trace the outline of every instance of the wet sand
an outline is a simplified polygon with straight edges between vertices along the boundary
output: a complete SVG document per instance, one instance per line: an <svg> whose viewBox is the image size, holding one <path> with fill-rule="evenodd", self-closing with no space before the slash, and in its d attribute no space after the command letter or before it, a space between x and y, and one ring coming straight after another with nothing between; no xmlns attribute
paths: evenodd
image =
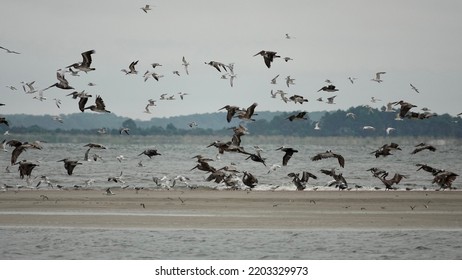
<svg viewBox="0 0 462 280"><path fill-rule="evenodd" d="M8 191L0 193L0 226L80 227L97 228L142 228L165 229L381 229L462 229L462 191L264 191L250 191L178 190L142 190L138 192L131 190L113 189L114 195L106 195L104 191L96 190L32 190Z"/></svg>

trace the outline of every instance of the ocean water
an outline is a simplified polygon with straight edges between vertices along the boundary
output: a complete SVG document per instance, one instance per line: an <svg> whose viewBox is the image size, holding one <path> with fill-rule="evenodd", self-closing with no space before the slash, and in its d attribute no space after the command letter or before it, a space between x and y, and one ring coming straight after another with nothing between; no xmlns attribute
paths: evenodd
<svg viewBox="0 0 462 280"><path fill-rule="evenodd" d="M179 175L189 178L187 184L176 180L175 188L191 186L222 189L228 186L205 181L208 174L197 169L191 170L197 163L192 157L200 154L215 160L209 164L218 169L227 166L232 166L240 172L236 174L238 187L245 188L241 181L243 171L250 171L259 181L256 190L270 190L276 187L280 190L297 190L287 173L309 171L317 176L318 180L310 179L305 190L320 189L335 189L326 185L332 178L321 173L320 170L336 168L337 173L341 172L353 190L358 185L365 189L384 188L383 183L368 171L373 166L389 171L389 179L396 172L407 176L397 187L402 190L409 188L416 190L439 188L432 183L433 176L429 173L421 170L417 171L416 163L424 163L436 168L448 170L460 174L462 163L460 156L462 150L461 141L430 139L425 141L437 148L437 152L423 151L411 156L415 145L423 141L422 139L381 139L321 138L282 138L277 141L272 139L245 137L242 144L247 151L254 152L256 144L263 150L262 157L266 159L266 165L247 159L247 155L227 152L219 156L216 147L206 147L215 140L228 141L226 137L216 138L204 138L180 141L173 137L160 141L145 139L145 144L110 144L110 139L98 138L97 141L108 148L103 150L92 149L88 155L97 154L102 159L83 161L87 142L77 143L44 143L42 150L29 149L21 154L18 160L28 160L38 163L29 180L19 178L19 173L16 166L8 166L12 148L0 155L0 187L25 188L35 188L43 175L47 176L52 184L71 189L76 185L86 188L96 188L121 187L168 188L173 187L174 178ZM402 150L392 151L393 155L377 158L371 153L384 144L392 142L399 143ZM311 157L328 149L345 157L345 167L341 168L335 158L312 161ZM79 160L82 164L75 168L73 176L67 175L63 162L57 162L64 158ZM282 166L283 152L276 149L284 145L298 150L289 161L288 166ZM146 149L155 147L161 155L150 158L140 154ZM122 173L123 184L107 180L110 176L118 176ZM273 164L281 166L273 171L269 169ZM162 180L157 185L153 180L154 176ZM43 189L48 188L47 184L41 183L39 187ZM460 187L460 180L456 180L453 186ZM120 161L115 158L122 155L124 159Z"/></svg>
<svg viewBox="0 0 462 280"><path fill-rule="evenodd" d="M59 228L21 227L0 227L0 259L135 259L246 259L258 260L271 259L338 259L343 260L396 259L462 259L462 246L460 242L462 235L462 230L290 230L175 230L119 229Z"/></svg>
<svg viewBox="0 0 462 280"><path fill-rule="evenodd" d="M460 174L462 163L460 156L462 149L458 140L426 140L437 147L437 152L424 151L415 155L410 154L421 139L393 140L401 145L402 149L387 157L375 158L372 152L392 140L388 139L284 139L278 142L250 138L244 145L247 151L253 151L253 146L258 145L263 149L262 156L266 158L267 166L247 159L243 154L226 153L217 158L217 148L206 146L217 139L187 142L167 141L147 143L119 144L108 144L103 139L97 142L106 145L108 149L91 151L103 158L96 161L83 161L86 143L45 143L43 150L28 150L18 158L38 162L39 166L34 169L30 180L20 179L17 167L13 166L6 171L11 153L2 153L0 160L0 185L5 187L2 191L34 189L40 180L40 176L46 175L54 186L59 185L71 190L76 185L86 188L96 189L128 187L161 188L180 188L193 187L225 189L225 185L205 181L207 174L197 169L191 170L196 164L192 157L199 154L215 159L210 164L217 168L233 164L239 171L249 171L259 179L258 190L296 190L287 173L309 171L319 176L317 180L310 180L306 191L317 189L336 190L326 184L332 179L318 170L335 168L342 173L352 188L356 185L375 191L384 191L384 185L366 169L377 167L387 170L391 174L398 172L408 176L398 186L401 190L412 187L413 191L438 189L432 182L431 174L417 170L416 163L423 163ZM118 229L47 227L10 227L0 225L0 259L462 259L462 229L412 229L407 230L387 229L337 229L290 230L272 229L225 229ZM344 156L346 161L345 168L340 168L335 158L313 162L310 158L316 154L327 150L331 150ZM282 165L283 152L275 150L282 145L295 148L299 151L290 160L288 165L269 172L269 166L276 164ZM72 176L67 175L62 162L57 161L64 158L78 159L83 164L76 167ZM144 150L155 146L162 155L151 158L139 154ZM178 174L189 178L188 184L178 182L173 186L173 180ZM108 181L108 176L119 176L122 171L124 184ZM153 181L153 177L166 178L158 185ZM41 182L39 189L52 188ZM115 158L121 154L126 158L120 162ZM456 179L453 186L460 188L460 180ZM373 190L378 186L382 190Z"/></svg>

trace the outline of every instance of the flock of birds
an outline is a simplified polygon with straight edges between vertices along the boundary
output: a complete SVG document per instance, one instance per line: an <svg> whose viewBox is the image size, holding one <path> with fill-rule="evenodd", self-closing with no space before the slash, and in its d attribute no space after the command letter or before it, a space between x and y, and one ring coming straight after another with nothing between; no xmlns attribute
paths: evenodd
<svg viewBox="0 0 462 280"><path fill-rule="evenodd" d="M88 110L98 113L110 113L100 95L95 96L94 103L90 105L87 104L92 95L84 91L76 91L66 78L66 75L78 76L80 72L88 73L96 70L91 59L96 50L89 50L81 53L82 61L72 63L56 72L57 82L43 89L37 89L33 86L35 81L22 83L24 94L30 94L40 101L47 100L43 93L50 88L56 88L67 91L74 90L66 96L78 100L77 107L82 113ZM244 149L241 142L241 138L249 133L245 125L246 122L255 121L257 103L255 102L244 108L234 105L226 105L218 110L227 110L226 120L229 124L235 117L241 120L240 124L232 128L234 132L230 141L215 141L206 147L216 147L220 156L225 153L236 153L245 155L243 160L249 160L266 165L265 159L262 154L262 150L256 147L254 152L250 152ZM191 170L197 169L207 174L205 180L225 185L232 189L239 188L241 182L248 189L254 188L258 183L258 178L248 171L239 171L235 165L218 168L212 166L213 159L200 155L194 157L197 161L195 166ZM20 179L31 179L33 170L40 164L33 161L19 160L22 153L29 149L43 150L43 141L26 142L15 139L5 140L3 142L3 150L7 151L8 146L14 148L11 153L10 164L7 168L18 165ZM397 112L397 119L426 119L437 115L426 110L420 113L412 110L418 106L402 100L387 103L386 111ZM431 167L425 164L417 164L419 170L427 171L433 175L433 181L442 189L452 189L452 184L459 174L449 171ZM392 190L408 176L396 173L390 179L387 171L375 167L367 170L385 185L385 190ZM209 61L204 63L222 74L221 79L229 79L231 88L237 76L234 71L234 63L224 63L216 61ZM300 173L290 172L287 176L291 179L297 190L305 190L309 179L317 179L316 175L307 170ZM333 177L328 186L334 186L340 190L351 189L342 173L338 173L336 168L319 170L323 174ZM261 56L265 67L270 68L279 58L287 62L294 59L288 57L281 57L276 51L262 50L252 56ZM346 160L343 156L328 149L311 157L312 161L331 159L337 159L340 168L344 168ZM297 95L288 96L283 90L271 91L271 98L280 97L283 102L293 102L301 105L309 100L303 96ZM394 143L384 145L371 153L378 157L385 157L391 155L393 151L400 150L399 144ZM155 70L163 65L157 62L151 64L152 68L144 72L143 77L145 82L149 79L160 80L164 75L158 74ZM282 146L275 150L283 152L281 164L287 166L291 158L298 150L291 147ZM79 160L65 158L58 161L64 162L64 168L69 176L73 174L76 167L82 164ZM83 160L98 160L97 153L90 157L90 151L107 148L103 145L95 143L89 143ZM126 75L138 75L137 65L139 60L129 62L127 69L120 69ZM318 92L334 93L340 91L330 80L326 80L326 85L321 87ZM306 120L306 110L286 117L289 122ZM434 152L437 148L424 143L416 145L413 154L426 150ZM144 155L150 158L162 155L154 147L141 152L138 156ZM374 74L371 81L378 83L384 82L383 77L386 72L381 71ZM149 99L144 109L144 113L151 113L150 107L156 106L157 100ZM188 68L190 64L184 56L180 59L186 75L190 74ZM110 176L108 181L119 183L124 183L121 172L119 176ZM321 96L317 101L335 105L336 94L324 101ZM295 78L287 75L285 82L287 88L295 84ZM160 100L174 100L176 95L161 94ZM19 52L0 46L6 53L19 55ZM0 125L10 125L6 117L0 117ZM188 179L182 175L175 179L184 182L189 186ZM38 186L44 181L53 186L46 176L42 176ZM147 5L140 9L147 14L152 8ZM119 133L129 135L129 128L122 128ZM280 165L275 164L268 168L269 172L276 170ZM357 77L347 77L351 84L356 83ZM278 75L270 80L270 84L277 84ZM410 82L411 89L417 93L421 92ZM60 108L61 100L55 97L56 106ZM182 100L187 93L180 92L178 95ZM152 178L156 185L160 184L159 178ZM347 113L346 117L355 118L354 113ZM175 70L172 74L180 76L180 72ZM373 96L371 102L381 101ZM18 90L13 86L6 86L11 90ZM295 38L286 34L286 40ZM321 129L318 122L314 129ZM364 130L376 128L365 126ZM394 129L388 128L387 135ZM106 194L114 194L108 189ZM198 125L191 122L190 127ZM118 160L124 160L122 155ZM56 116L57 121L61 120Z"/></svg>

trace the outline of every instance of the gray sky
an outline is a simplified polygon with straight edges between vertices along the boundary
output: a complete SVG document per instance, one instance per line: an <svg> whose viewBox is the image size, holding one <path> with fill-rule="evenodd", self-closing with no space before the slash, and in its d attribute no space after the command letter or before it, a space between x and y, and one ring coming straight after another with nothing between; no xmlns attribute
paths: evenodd
<svg viewBox="0 0 462 280"><path fill-rule="evenodd" d="M446 112L454 115L461 112L461 93L457 82L462 76L462 0L347 1L339 0L300 1L246 0L194 0L121 1L3 0L0 11L0 46L22 53L17 55L0 50L0 102L7 105L0 108L0 114L24 113L57 115L79 112L77 101L66 96L70 92L55 88L45 91L46 100L41 102L23 93L20 81L36 81L35 86L40 89L56 83L56 70L80 61L82 51L95 49L92 66L97 70L77 77L65 75L71 85L78 91L85 90L94 96L88 101L93 104L95 95L101 95L108 109L118 115L144 120L157 117L213 112L227 104L246 107L255 102L259 104L255 110L286 111L302 110L309 111L347 109L352 106L367 104L378 108L390 101L405 100L417 105L419 109L425 106L440 114ZM236 79L232 88L227 80L222 80L219 72L205 63L212 60L235 64ZM302 104L287 103L269 97L272 89L305 96L310 102ZM316 91L325 85L325 79L329 79L339 88L334 106L316 101L321 95L325 99L334 94ZM270 69L266 67L261 56L252 57L261 50L277 51L282 57L292 57L292 62L276 59ZM164 76L157 82L151 79L144 83L142 76L154 61L164 65L154 70ZM120 70L138 59L138 75L126 75ZM156 107L151 107L152 114L142 113L149 98L158 100ZM381 84L370 80L379 71L386 71ZM181 60L183 56L188 60L190 75L186 75ZM164 93L176 96L176 100L168 101L158 99ZM288 88L284 80L289 74L296 82ZM63 103L60 110L55 106L53 98L60 98ZM140 8L149 3L153 9L145 14ZM278 85L271 85L270 80L279 73ZM179 100L178 92L188 93L184 100ZM410 82L420 90L419 95L410 88ZM372 96L382 100L376 104L369 102ZM8 90L9 84L18 87L17 91ZM348 77L358 78L353 85L349 82ZM182 76L173 75L173 70L178 70ZM286 32L294 38L286 40ZM94 87L87 86L89 82L96 83Z"/></svg>

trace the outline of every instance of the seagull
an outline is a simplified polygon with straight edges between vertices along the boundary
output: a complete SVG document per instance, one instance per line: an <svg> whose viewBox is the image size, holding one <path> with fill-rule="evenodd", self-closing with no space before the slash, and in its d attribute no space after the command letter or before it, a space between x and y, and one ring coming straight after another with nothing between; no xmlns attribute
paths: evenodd
<svg viewBox="0 0 462 280"><path fill-rule="evenodd" d="M188 95L188 93L178 92L179 96L180 96L181 100L183 100L185 95Z"/></svg>
<svg viewBox="0 0 462 280"><path fill-rule="evenodd" d="M352 112L348 112L347 114L346 112L346 117L349 118L353 119L354 121L356 118L356 114L355 114Z"/></svg>
<svg viewBox="0 0 462 280"><path fill-rule="evenodd" d="M316 122L315 125L314 129L317 130L321 130L319 123L320 122Z"/></svg>
<svg viewBox="0 0 462 280"><path fill-rule="evenodd" d="M277 55L276 56L277 52L271 51L267 51L263 50L258 53L253 56L255 56L259 55L263 56L264 60L265 63L268 68L270 68L274 58L278 58L281 56Z"/></svg>
<svg viewBox="0 0 462 280"><path fill-rule="evenodd" d="M110 190L112 189L108 188L105 190L105 194L108 195L114 195L114 193Z"/></svg>
<svg viewBox="0 0 462 280"><path fill-rule="evenodd" d="M288 162L291 158L293 154L298 152L299 151L292 148L288 147L281 146L283 147L281 147L275 150L280 150L286 153L284 154L283 159L283 166L287 166Z"/></svg>
<svg viewBox="0 0 462 280"><path fill-rule="evenodd" d="M180 74L178 70L174 70L173 72L172 70L172 73L178 76L180 76Z"/></svg>
<svg viewBox="0 0 462 280"><path fill-rule="evenodd" d="M151 112L149 108L151 105L149 104L147 104L144 111L142 112L144 113L151 114Z"/></svg>
<svg viewBox="0 0 462 280"><path fill-rule="evenodd" d="M0 124L5 124L8 128L9 126L9 124L5 117L0 117Z"/></svg>
<svg viewBox="0 0 462 280"><path fill-rule="evenodd" d="M362 129L365 130L375 131L375 127L371 126L363 126Z"/></svg>
<svg viewBox="0 0 462 280"><path fill-rule="evenodd" d="M141 7L140 9L141 9L146 13L151 10L150 5L146 4L145 7Z"/></svg>
<svg viewBox="0 0 462 280"><path fill-rule="evenodd" d="M119 134L125 133L125 134L129 135L130 128L124 127L123 127L119 129Z"/></svg>
<svg viewBox="0 0 462 280"><path fill-rule="evenodd" d="M286 61L284 62L287 62L294 59L291 59L293 58L287 57L282 58Z"/></svg>
<svg viewBox="0 0 462 280"><path fill-rule="evenodd" d="M335 99L336 95L332 96L327 98L328 101L325 103L330 104L335 104L334 101L334 97Z"/></svg>
<svg viewBox="0 0 462 280"><path fill-rule="evenodd" d="M78 70L83 71L87 73L87 72L95 70L95 68L91 68L90 66L92 62L92 60L91 55L95 53L95 50L91 50L81 53L83 60L83 62L79 63L75 63L65 68L69 68L72 67Z"/></svg>
<svg viewBox="0 0 462 280"><path fill-rule="evenodd" d="M60 108L60 106L62 103L60 99L54 98L53 100L55 101L55 105L59 108Z"/></svg>
<svg viewBox="0 0 462 280"><path fill-rule="evenodd" d="M420 93L418 89L411 83L410 84L411 87L415 92Z"/></svg>
<svg viewBox="0 0 462 280"><path fill-rule="evenodd" d="M354 77L348 77L349 81L353 84L354 84L354 80L358 79Z"/></svg>
<svg viewBox="0 0 462 280"><path fill-rule="evenodd" d="M286 84L288 88L290 85L295 85L294 81L296 80L292 78L289 77L291 76L287 76L286 79Z"/></svg>
<svg viewBox="0 0 462 280"><path fill-rule="evenodd" d="M22 82L21 81L23 89L26 94L31 94L36 92L38 91L34 88L33 84L36 82L34 81L28 83ZM26 85L27 87L29 89L26 89Z"/></svg>
<svg viewBox="0 0 462 280"><path fill-rule="evenodd" d="M129 66L129 70L123 69L121 71L127 74L137 74L138 72L139 71L135 70L135 66L138 62L138 60L136 61L131 62Z"/></svg>
<svg viewBox="0 0 462 280"><path fill-rule="evenodd" d="M156 62L155 63L151 63L151 65L154 69L155 68L159 66L164 66Z"/></svg>
<svg viewBox="0 0 462 280"><path fill-rule="evenodd" d="M6 51L7 53L14 54L21 54L19 52L11 50L7 48L0 46L0 49L2 49Z"/></svg>
<svg viewBox="0 0 462 280"><path fill-rule="evenodd" d="M57 115L56 116L52 116L52 118L53 120L58 122L63 123L63 118L62 120L61 116Z"/></svg>
<svg viewBox="0 0 462 280"><path fill-rule="evenodd" d="M376 75L376 77L372 79L370 80L372 81L376 81L374 82L380 83L384 80L381 79L381 75L384 74L386 74L386 72L377 72Z"/></svg>
<svg viewBox="0 0 462 280"><path fill-rule="evenodd" d="M328 150L328 151L321 153L319 153L311 158L312 161L316 161L333 157L337 159L339 164L342 168L344 168L345 162L345 160L343 156L339 154L333 153L332 151Z"/></svg>
<svg viewBox="0 0 462 280"><path fill-rule="evenodd" d="M190 65L186 60L184 56L182 58L182 65L184 66L186 74L189 75L188 68L189 64Z"/></svg>
<svg viewBox="0 0 462 280"><path fill-rule="evenodd" d="M287 32L285 35L286 40L287 39L292 39L296 37L290 36Z"/></svg>
<svg viewBox="0 0 462 280"><path fill-rule="evenodd" d="M271 84L277 84L277 81L276 80L279 76L279 74L277 75L272 79L271 80Z"/></svg>
<svg viewBox="0 0 462 280"><path fill-rule="evenodd" d="M119 176L116 176L108 177L107 181L112 181L116 183L120 183L124 184L125 183L122 178L123 174L123 171L121 171Z"/></svg>
<svg viewBox="0 0 462 280"><path fill-rule="evenodd" d="M397 130L395 128L391 127L387 127L386 130L387 135L389 135L391 132Z"/></svg>
<svg viewBox="0 0 462 280"><path fill-rule="evenodd" d="M381 101L381 99L378 99L374 97L373 98L372 96L370 101L373 103L376 103L377 101Z"/></svg>
<svg viewBox="0 0 462 280"><path fill-rule="evenodd" d="M11 86L5 86L8 88L13 91L17 90L17 88L13 86L9 85Z"/></svg>
<svg viewBox="0 0 462 280"><path fill-rule="evenodd" d="M109 113L111 112L105 109L105 105L103 100L99 94L96 98L95 103L95 105L92 105L84 108L84 110L89 109L92 111L96 112Z"/></svg>

